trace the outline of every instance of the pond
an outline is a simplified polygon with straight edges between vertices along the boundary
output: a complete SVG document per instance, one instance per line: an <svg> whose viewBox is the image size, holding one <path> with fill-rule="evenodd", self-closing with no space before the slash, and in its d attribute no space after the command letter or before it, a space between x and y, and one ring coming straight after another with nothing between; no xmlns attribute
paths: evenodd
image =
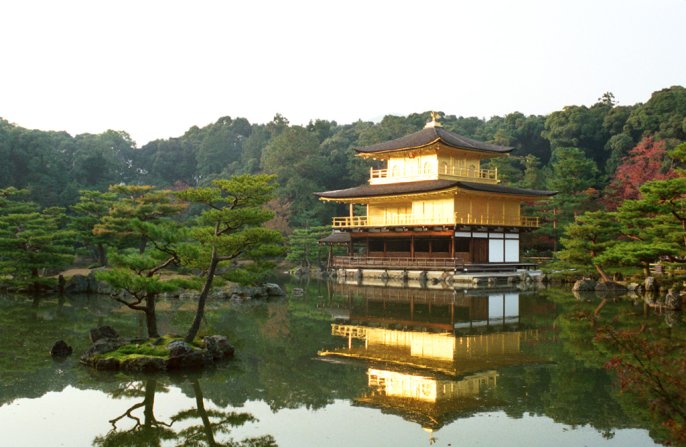
<svg viewBox="0 0 686 447"><path fill-rule="evenodd" d="M143 336L143 319L104 296L87 296L32 298L21 296L0 296L0 444L15 446L243 445L248 446L446 446L469 445L494 446L658 446L662 436L659 425L651 424L646 410L619 391L612 372L602 367L605 361L593 343L591 325L568 317L598 307L599 296L577 298L562 290L392 288L328 282L287 280L288 297L269 301L211 301L203 332L227 335L236 347L236 359L203 373L139 375L93 371L78 364L78 356L88 347L87 330L108 323L125 336ZM160 332L181 334L192 320L193 301L170 300L159 303ZM641 305L625 300L609 300L603 311L659 326L665 324L663 315L653 315ZM50 345L61 338L73 346L76 353L61 363L49 358Z"/></svg>

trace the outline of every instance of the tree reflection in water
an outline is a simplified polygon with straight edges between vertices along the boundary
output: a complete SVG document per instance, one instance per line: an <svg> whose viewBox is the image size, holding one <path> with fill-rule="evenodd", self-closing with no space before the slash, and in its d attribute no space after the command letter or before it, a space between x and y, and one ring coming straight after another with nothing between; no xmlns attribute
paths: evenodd
<svg viewBox="0 0 686 447"><path fill-rule="evenodd" d="M129 446L161 446L165 440L171 445L197 447L204 446L213 447L217 446L236 447L277 447L276 443L272 435L267 435L236 441L228 437L232 428L257 420L250 413L206 409L200 382L197 378L188 379L195 396L195 407L180 411L170 418L170 422L164 422L157 419L154 413L155 392L165 392L169 389L152 377L144 381L126 383L113 393L114 398L142 397L143 400L133 405L122 414L110 420L113 429L105 435L96 437L92 445L102 447ZM124 429L119 427L124 420L129 420L133 427ZM174 424L184 426L175 430ZM218 442L216 437L227 438ZM196 419L200 420L195 424L191 423ZM142 407L142 417L138 415Z"/></svg>

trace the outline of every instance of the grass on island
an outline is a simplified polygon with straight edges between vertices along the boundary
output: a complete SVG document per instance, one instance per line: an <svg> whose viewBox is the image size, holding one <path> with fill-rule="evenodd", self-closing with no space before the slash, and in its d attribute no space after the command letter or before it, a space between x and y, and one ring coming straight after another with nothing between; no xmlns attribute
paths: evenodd
<svg viewBox="0 0 686 447"><path fill-rule="evenodd" d="M175 341L184 341L183 337L171 335L166 335L158 338L153 338L136 343L134 342L126 344L113 351L95 355L94 359L115 359L121 362L136 358L147 357L153 357L165 359L169 359L169 352L168 345ZM204 349L205 345L200 338L196 338L191 345Z"/></svg>

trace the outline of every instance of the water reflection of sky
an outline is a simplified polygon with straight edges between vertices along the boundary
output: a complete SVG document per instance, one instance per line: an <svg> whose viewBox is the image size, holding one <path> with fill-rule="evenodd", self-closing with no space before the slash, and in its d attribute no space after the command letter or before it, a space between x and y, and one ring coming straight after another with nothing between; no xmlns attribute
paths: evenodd
<svg viewBox="0 0 686 447"><path fill-rule="evenodd" d="M268 434L272 435L280 447L325 446L428 446L432 441L434 446L542 446L571 447L600 445L629 447L655 445L644 430L627 429L615 430L613 439L606 439L595 429L588 427L573 427L557 423L547 417L526 415L516 420L499 411L483 413L460 419L432 433L415 424L408 424L399 416L383 413L375 409L356 407L346 400L337 400L333 403L319 410L295 409L284 409L274 412L263 401L250 401L237 410L251 412L259 421L233 429L230 436L236 440ZM105 393L68 387L60 393L48 393L38 399L20 399L0 408L0 428L3 444L15 447L56 446L90 446L97 435L105 435L111 428L108 420L117 416L139 400L135 398L113 399ZM192 408L196 400L183 394L178 388L169 387L168 391L156 394L154 410L157 419L167 421L182 408ZM220 408L206 400L207 410ZM184 428L183 423L173 427ZM220 436L217 441L226 441Z"/></svg>
<svg viewBox="0 0 686 447"><path fill-rule="evenodd" d="M0 446L88 446L111 431L110 421L140 402L147 391L153 390L155 419L168 422L180 412L197 409L196 392L207 410L245 411L260 420L231 428L230 435L216 433L217 442L271 434L280 446L514 446L654 446L647 430L628 428L642 426L615 401L607 371L584 364L576 357L587 349L580 343L561 344L561 333L555 324L561 305L541 294L504 290L466 291L333 285L322 282L302 297L251 303L211 302L208 318L216 332L229 334L239 347L236 360L193 378L160 376L156 386L145 386L145 377L130 378L107 373L95 374L79 365L76 356L59 365L46 356L43 347L62 337L77 337L77 353L86 349L83 332L97 323L108 322L131 336L141 329L138 320L109 306L91 308L109 301L49 300L33 304L27 300L0 301L0 317L11 326L8 351L31 341L30 349L16 348L17 357L0 369ZM184 318L183 301L162 301L159 308L162 326L174 328L177 316ZM138 386L136 397L116 398L127 381ZM172 426L175 433L199 424L181 419ZM131 418L118 420L117 430L128 430L134 425ZM32 328L33 339L21 336L23 328ZM180 438L161 445L182 445ZM143 419L143 407L133 412Z"/></svg>

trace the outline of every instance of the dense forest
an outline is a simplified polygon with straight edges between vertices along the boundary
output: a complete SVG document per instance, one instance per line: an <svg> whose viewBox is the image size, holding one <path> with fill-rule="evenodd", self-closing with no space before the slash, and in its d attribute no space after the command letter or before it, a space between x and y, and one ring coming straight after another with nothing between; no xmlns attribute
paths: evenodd
<svg viewBox="0 0 686 447"><path fill-rule="evenodd" d="M360 121L341 125L334 121L314 120L305 126L292 125L278 113L270 123L254 124L243 118L224 117L202 128L194 126L177 138L154 140L138 148L126 132L110 130L103 133L72 136L67 133L25 129L0 118L0 188L13 187L29 190L29 199L45 208L56 206L69 207L79 200L81 189L104 191L112 184L151 185L181 190L186 187L207 185L212 180L242 174L267 173L277 175L278 193L269 206L277 214L272 226L288 234L294 229L329 224L331 216L342 213L333 205L320 203L312 192L350 187L367 182L369 163L354 156L353 148L396 138L421 129L429 119L430 111L404 116L386 116L378 123ZM674 163L667 153L686 139L686 87L674 86L653 93L646 102L633 105L619 105L611 93L605 93L592 106L572 105L544 116L513 113L488 119L441 114L441 123L446 129L474 139L515 147L511 157L493 160L506 184L559 191L558 195L535 211L545 222L531 245L542 253L554 250L562 227L582 211L615 208L625 199L638 197L638 186L649 180L669 177Z"/></svg>

